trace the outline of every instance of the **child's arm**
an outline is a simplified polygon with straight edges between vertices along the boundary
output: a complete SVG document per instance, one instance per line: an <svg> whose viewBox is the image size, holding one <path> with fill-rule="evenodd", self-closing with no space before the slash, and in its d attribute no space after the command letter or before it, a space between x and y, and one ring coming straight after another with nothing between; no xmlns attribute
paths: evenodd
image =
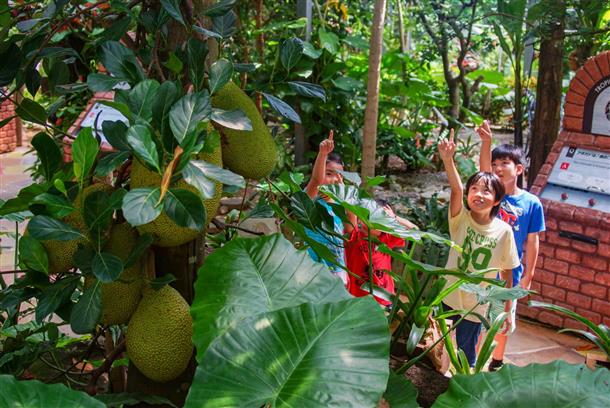
<svg viewBox="0 0 610 408"><path fill-rule="evenodd" d="M321 142L319 147L319 151L314 164L310 181L309 182L306 187L306 192L310 198L314 199L318 194L318 189L320 185L322 185L325 177L326 169L326 163L328 154L332 152L334 148L333 133L332 129L329 133L329 137Z"/></svg>
<svg viewBox="0 0 610 408"><path fill-rule="evenodd" d="M412 223L408 220L399 216L397 216L393 210L389 205L385 205L383 208L387 215L393 218L400 224L406 228L409 229L419 229L416 225Z"/></svg>
<svg viewBox="0 0 610 408"><path fill-rule="evenodd" d="M451 189L450 202L450 215L452 218L458 215L462 209L463 203L463 188L462 183L455 165L454 158L456 147L454 140L454 131L452 128L449 140L442 140L438 145L438 150L446 171Z"/></svg>
<svg viewBox="0 0 610 408"><path fill-rule="evenodd" d="M507 313L507 317L503 325L504 330L503 328L500 334L506 334L510 329L512 325L512 315L511 311L512 305L513 300L507 300L505 303L505 312ZM506 288L511 288L512 286L513 278L511 269L502 269L500 272L500 278L506 282Z"/></svg>
<svg viewBox="0 0 610 408"><path fill-rule="evenodd" d="M481 139L481 147L480 152L479 167L480 171L492 172L491 155L492 134L489 123L486 119L481 126L475 129L477 133Z"/></svg>
<svg viewBox="0 0 610 408"><path fill-rule="evenodd" d="M348 222L344 222L344 229L346 233L351 234L351 233L357 226L358 219L357 218L355 214L351 212L346 210L346 213Z"/></svg>
<svg viewBox="0 0 610 408"><path fill-rule="evenodd" d="M529 290L534 276L536 263L537 261L539 250L539 232L529 233L527 239L525 249L526 253L525 266L524 273L521 280L521 287L525 289Z"/></svg>

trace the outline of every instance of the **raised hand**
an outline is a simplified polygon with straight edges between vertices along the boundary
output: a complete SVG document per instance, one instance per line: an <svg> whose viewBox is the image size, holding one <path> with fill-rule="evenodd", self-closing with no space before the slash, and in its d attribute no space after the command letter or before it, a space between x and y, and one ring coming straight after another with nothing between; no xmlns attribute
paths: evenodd
<svg viewBox="0 0 610 408"><path fill-rule="evenodd" d="M451 129L449 139L445 139L441 140L438 144L438 149L440 157L443 161L452 159L455 154L456 149L456 145L454 142L454 129Z"/></svg>
<svg viewBox="0 0 610 408"><path fill-rule="evenodd" d="M333 130L330 130L328 138L322 141L319 146L319 153L322 154L327 155L333 151L334 149L334 142L333 138L334 134Z"/></svg>
<svg viewBox="0 0 610 408"><path fill-rule="evenodd" d="M479 136L482 142L491 142L492 138L492 132L490 128L488 120L484 120L481 126L477 127L475 130L476 132Z"/></svg>

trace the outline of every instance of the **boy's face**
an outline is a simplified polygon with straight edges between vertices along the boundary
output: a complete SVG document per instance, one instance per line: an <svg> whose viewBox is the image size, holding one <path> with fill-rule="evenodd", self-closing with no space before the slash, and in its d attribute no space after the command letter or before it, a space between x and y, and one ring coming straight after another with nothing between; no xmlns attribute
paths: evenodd
<svg viewBox="0 0 610 408"><path fill-rule="evenodd" d="M495 201L495 192L487 186L484 181L485 180L480 179L472 185L467 193L467 203L470 210L477 213L486 215L490 214L493 207L499 204L499 201Z"/></svg>
<svg viewBox="0 0 610 408"><path fill-rule="evenodd" d="M500 179L504 185L504 186L509 187L516 184L518 176L523 173L523 164L516 164L509 158L498 158L492 162L492 170Z"/></svg>
<svg viewBox="0 0 610 408"><path fill-rule="evenodd" d="M343 171L343 166L335 162L328 161L326 164L326 170L323 184L343 184L343 179L340 171Z"/></svg>

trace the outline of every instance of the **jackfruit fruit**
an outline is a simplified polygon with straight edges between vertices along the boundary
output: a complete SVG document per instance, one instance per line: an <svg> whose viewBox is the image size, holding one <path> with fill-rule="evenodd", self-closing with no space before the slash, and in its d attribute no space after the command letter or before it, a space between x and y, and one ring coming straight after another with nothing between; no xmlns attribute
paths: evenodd
<svg viewBox="0 0 610 408"><path fill-rule="evenodd" d="M212 107L227 110L240 109L245 113L252 123L253 131L243 131L226 128L215 124L223 136L222 141L222 153L224 166L234 172L248 178L257 180L267 176L271 173L276 164L278 157L276 145L254 102L234 82L229 82L212 97Z"/></svg>
<svg viewBox="0 0 610 408"><path fill-rule="evenodd" d="M168 247L181 245L194 239L201 234L199 231L179 226L173 222L169 216L163 211L156 219L147 224L136 227L141 234L150 233L155 239L155 245L163 247ZM161 182L161 176L149 170L137 160L134 160L131 169L131 189L135 188L155 186L159 186ZM206 210L206 226L215 215L219 206L222 193L222 184L217 182L215 185L215 191L214 195L211 199L203 200L203 203ZM222 167L222 157L220 146L211 153L203 153L199 155L200 159L220 167ZM193 186L187 183L183 180L181 180L171 187L185 189L199 195L198 190Z"/></svg>
<svg viewBox="0 0 610 408"><path fill-rule="evenodd" d="M116 281L108 283L102 283L101 288L102 323L106 325L127 323L136 309L141 298L142 288L144 281L142 262L138 262L124 270ZM113 226L108 243L104 246L104 251L117 256L124 262L126 261L133 250L138 236L137 231L127 223L124 223ZM85 287L88 287L97 280L90 276L86 278Z"/></svg>
<svg viewBox="0 0 610 408"><path fill-rule="evenodd" d="M78 244L87 245L87 240L83 238L68 241L50 240L41 241L47 252L49 263L49 274L56 274L65 272L74 267L73 257L78 248ZM85 198L90 194L97 191L104 191L108 193L112 191L112 186L104 183L96 183L85 188L78 194L73 203L75 210L61 220L63 222L73 227L84 234L88 233L82 212Z"/></svg>
<svg viewBox="0 0 610 408"><path fill-rule="evenodd" d="M193 333L192 328L192 320L189 310L189 305L175 289L169 286L165 286L157 291L147 287L137 308L129 322L126 337L126 348L129 358L144 375L152 380L159 382L166 382L176 378L185 370L189 363L194 349L191 339Z"/></svg>

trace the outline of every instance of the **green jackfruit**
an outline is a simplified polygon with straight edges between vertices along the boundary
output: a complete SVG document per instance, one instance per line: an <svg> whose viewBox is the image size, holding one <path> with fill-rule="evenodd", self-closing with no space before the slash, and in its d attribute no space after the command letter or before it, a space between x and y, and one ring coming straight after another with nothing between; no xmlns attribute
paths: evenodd
<svg viewBox="0 0 610 408"><path fill-rule="evenodd" d="M224 166L234 172L248 178L257 180L270 175L277 162L278 156L276 145L254 102L234 82L229 82L212 97L212 107L227 110L241 109L252 122L253 131L242 131L226 128L215 124L223 136L222 143L222 153Z"/></svg>
<svg viewBox="0 0 610 408"><path fill-rule="evenodd" d="M41 241L47 252L49 263L49 274L55 274L62 273L74 268L73 257L78 248L78 244L86 245L88 240L82 239L77 239L68 241L50 240ZM73 227L79 231L85 234L87 230L82 212L85 198L90 194L97 191L104 191L110 193L113 187L104 183L96 183L85 188L78 194L73 203L75 210L70 214L63 218L61 221Z"/></svg>
<svg viewBox="0 0 610 408"><path fill-rule="evenodd" d="M194 349L192 342L192 320L189 310L189 305L175 289L169 286L165 286L158 291L148 288L144 289L144 294L135 312L129 322L126 337L126 348L129 358L144 375L152 380L159 382L166 382L176 378L185 370L189 363Z"/></svg>
<svg viewBox="0 0 610 408"><path fill-rule="evenodd" d="M136 227L141 234L150 233L155 239L155 245L163 247L168 247L181 245L194 239L201 234L199 231L179 226L173 222L167 214L163 211L159 217L147 224ZM137 160L134 160L131 169L131 189L143 187L159 186L161 182L161 177L156 173L149 170ZM210 199L202 201L206 210L207 220L206 225L216 215L222 194L222 183L215 183L215 195ZM220 146L211 153L203 153L199 155L201 159L217 166L222 167L222 156ZM186 189L199 195L198 190L193 186L187 183L183 180L181 180L171 187Z"/></svg>
<svg viewBox="0 0 610 408"><path fill-rule="evenodd" d="M116 281L108 283L101 283L102 323L106 325L127 323L136 309L141 298L142 288L144 281L142 262L138 262L124 270ZM104 246L104 251L117 256L124 262L126 261L134 249L138 235L136 230L127 223L124 223L113 226L108 243ZM87 277L85 284L86 287L90 286L96 279L92 277Z"/></svg>

